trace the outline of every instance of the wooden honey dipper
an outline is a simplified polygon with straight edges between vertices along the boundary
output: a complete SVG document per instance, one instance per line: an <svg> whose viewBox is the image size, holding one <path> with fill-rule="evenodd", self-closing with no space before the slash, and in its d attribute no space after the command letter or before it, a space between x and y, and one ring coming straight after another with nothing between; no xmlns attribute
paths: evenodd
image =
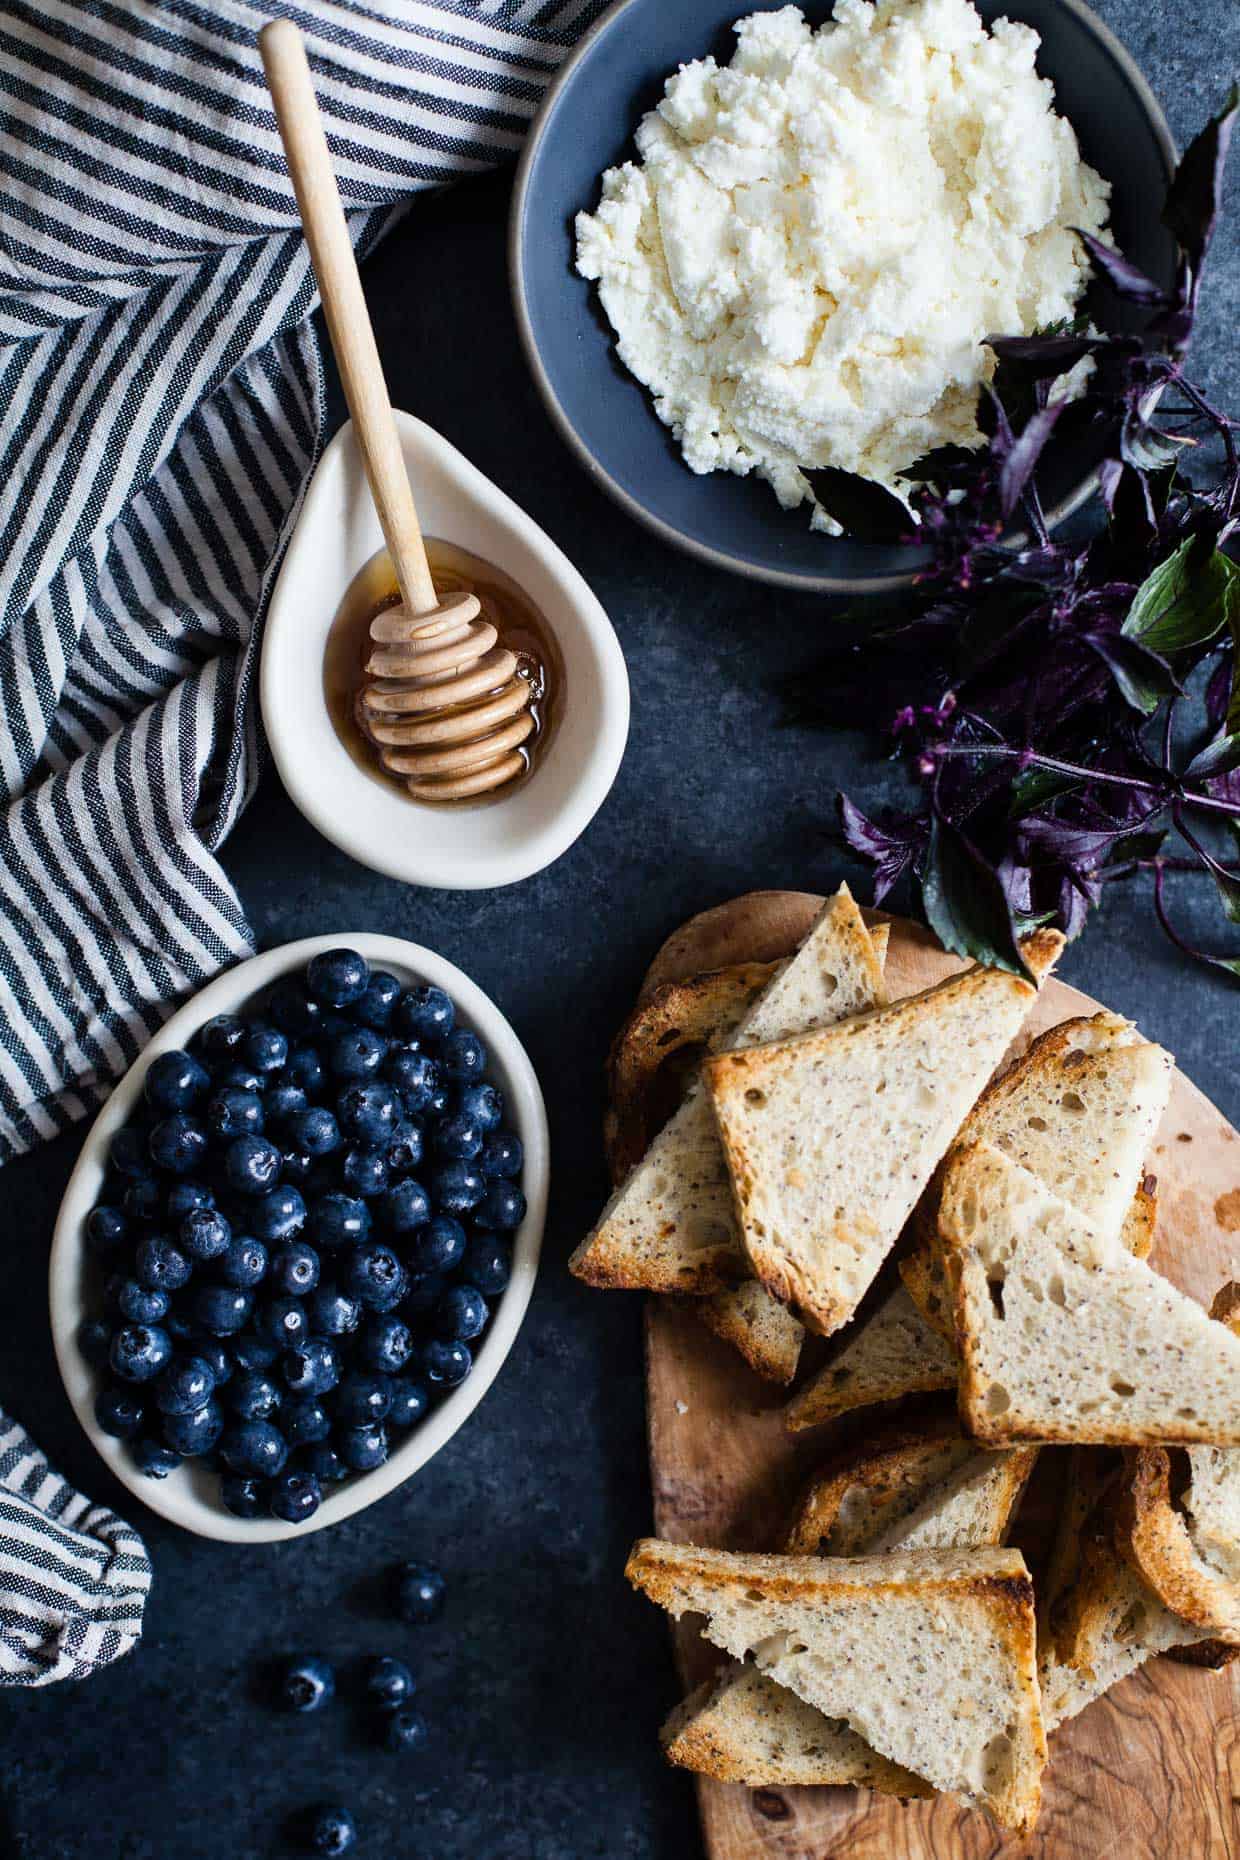
<svg viewBox="0 0 1240 1860"><path fill-rule="evenodd" d="M474 593L464 589L439 596L436 591L333 169L302 36L290 19L270 22L259 35L264 67L355 435L400 591L400 604L379 611L370 625L372 647L358 704L358 721L386 768L405 779L411 795L423 800L461 800L495 791L526 770L522 745L533 732L532 689Z"/></svg>

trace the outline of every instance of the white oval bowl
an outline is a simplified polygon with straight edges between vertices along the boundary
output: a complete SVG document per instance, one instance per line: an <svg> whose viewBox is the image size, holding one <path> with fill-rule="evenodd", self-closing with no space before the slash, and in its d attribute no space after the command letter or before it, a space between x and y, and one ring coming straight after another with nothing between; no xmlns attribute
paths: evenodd
<svg viewBox="0 0 1240 1860"><path fill-rule="evenodd" d="M476 984L446 959L403 939L374 934L320 936L295 942L252 958L208 984L159 1031L112 1094L96 1120L65 1191L54 1234L49 1275L51 1327L57 1361L68 1397L86 1433L115 1476L151 1510L200 1536L228 1542L271 1542L304 1536L356 1514L403 1484L449 1441L485 1396L515 1341L531 1297L538 1267L549 1181L549 1138L542 1094L530 1060L507 1020ZM318 952L340 947L356 948L373 966L388 969L404 982L424 980L444 988L489 1051L489 1071L503 1091L509 1116L526 1150L522 1182L528 1211L514 1239L511 1281L496 1308L469 1377L401 1441L382 1468L353 1475L327 1491L317 1512L303 1525L232 1517L219 1502L217 1477L188 1460L161 1482L139 1472L124 1443L102 1432L94 1418L94 1400L100 1380L82 1357L76 1337L83 1318L98 1310L103 1276L83 1245L86 1219L102 1188L109 1144L140 1098L148 1065L159 1053L185 1045L197 1028L214 1015L245 1010L276 980L301 968Z"/></svg>
<svg viewBox="0 0 1240 1860"><path fill-rule="evenodd" d="M521 509L429 426L399 411L395 416L424 532L483 558L513 578L545 620L564 658L564 698L561 713L530 779L499 800L475 808L443 808L417 803L357 764L333 728L323 691L323 660L329 628L354 577L384 544L350 424L332 439L313 475L271 599L261 656L260 689L264 725L281 778L296 806L322 834L359 862L402 881L439 888L472 889L510 885L544 868L576 841L608 794L623 755L629 722L629 685L622 651L601 604L561 550Z"/></svg>

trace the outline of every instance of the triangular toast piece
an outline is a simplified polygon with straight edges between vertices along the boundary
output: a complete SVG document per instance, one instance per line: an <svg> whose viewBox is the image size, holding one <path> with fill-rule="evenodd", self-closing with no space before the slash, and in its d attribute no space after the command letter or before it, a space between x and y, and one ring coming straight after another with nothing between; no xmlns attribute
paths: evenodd
<svg viewBox="0 0 1240 1860"><path fill-rule="evenodd" d="M799 1037L717 1056L704 1064L703 1075L723 1141L745 1248L758 1278L814 1328L828 1335L849 1321L970 1108L1022 1024L1037 991L1031 982L1004 971L975 967L919 995ZM1039 931L1023 946L1030 966L1039 976L1051 966L1064 940L1055 932Z"/></svg>
<svg viewBox="0 0 1240 1860"><path fill-rule="evenodd" d="M804 1326L756 1280L748 1279L738 1285L708 1296L685 1300L703 1325L737 1350L753 1370L765 1380L787 1387L796 1375L805 1336Z"/></svg>
<svg viewBox="0 0 1240 1860"><path fill-rule="evenodd" d="M975 1438L996 1445L1031 1441L1139 1445L1161 1442L1240 1445L1240 1339L1114 1239L1103 1238L1076 1210L994 1147L979 1145L955 1153L944 1177L939 1220L962 1360L958 1399L962 1419Z"/></svg>
<svg viewBox="0 0 1240 1860"><path fill-rule="evenodd" d="M750 1276L740 1247L730 1186L710 1106L698 1082L605 1207L598 1224L569 1260L574 1274L593 1286L704 1295L723 1290ZM797 955L779 972L727 1036L729 1047L749 1044L791 1031L830 1023L872 1007L883 998L881 968L859 910L845 886L824 907Z"/></svg>
<svg viewBox="0 0 1240 1860"><path fill-rule="evenodd" d="M877 1752L946 1792L987 1807L1002 1825L1026 1830L1036 1818L1046 1752L1038 1701L1032 1584L1022 1557L1009 1549L929 1550L855 1559L747 1555L644 1540L629 1555L628 1580L674 1615L702 1614L706 1637L740 1660L752 1654L756 1667L831 1718L842 1718Z"/></svg>
<svg viewBox="0 0 1240 1860"><path fill-rule="evenodd" d="M1136 1199L1150 1145L1167 1103L1172 1075L1171 1055L1142 1037L1131 1023L1106 1011L1069 1020L1046 1031L983 1092L958 1134L961 1146L984 1141L997 1147L1078 1209L1101 1232L1111 1236L1127 1226L1126 1245L1138 1258L1147 1256L1152 1238L1151 1199ZM950 1306L935 1234L936 1185L932 1183L919 1212L915 1242L899 1267L906 1286L927 1321L950 1337Z"/></svg>
<svg viewBox="0 0 1240 1860"><path fill-rule="evenodd" d="M803 1387L785 1411L785 1425L794 1433L819 1425L857 1408L903 1398L909 1394L955 1389L959 1368L957 1353L920 1314L903 1285L898 1285L874 1314L851 1334L827 1365Z"/></svg>

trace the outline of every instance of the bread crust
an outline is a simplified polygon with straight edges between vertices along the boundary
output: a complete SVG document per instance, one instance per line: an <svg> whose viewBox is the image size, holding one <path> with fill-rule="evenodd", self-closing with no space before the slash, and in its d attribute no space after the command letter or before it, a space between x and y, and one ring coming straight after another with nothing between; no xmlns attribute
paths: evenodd
<svg viewBox="0 0 1240 1860"><path fill-rule="evenodd" d="M884 1302L853 1336L845 1337L836 1356L800 1391L785 1411L785 1426L794 1433L824 1424L857 1408L904 1399L909 1396L956 1390L960 1360L937 1332L924 1325L912 1303L898 1293ZM883 1327L903 1335L907 1356L898 1366L875 1367L867 1374L864 1356L867 1335L872 1332L879 1340L871 1347L881 1353ZM906 1314L899 1320L892 1315L897 1295L903 1302Z"/></svg>
<svg viewBox="0 0 1240 1860"><path fill-rule="evenodd" d="M920 1475L929 1459L941 1455L944 1445L958 1440L963 1450L962 1459L970 1450L953 1412L944 1412L926 1417L919 1427L889 1424L878 1429L865 1440L849 1444L837 1451L807 1483L795 1508L783 1548L789 1556L829 1555L826 1545L848 1494L860 1487L875 1508L897 1504L911 1487L920 1491Z"/></svg>

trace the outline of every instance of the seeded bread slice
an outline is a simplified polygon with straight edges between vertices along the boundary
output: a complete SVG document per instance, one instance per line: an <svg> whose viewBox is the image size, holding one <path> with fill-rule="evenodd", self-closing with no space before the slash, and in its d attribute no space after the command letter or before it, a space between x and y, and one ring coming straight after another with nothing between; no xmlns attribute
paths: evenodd
<svg viewBox="0 0 1240 1860"><path fill-rule="evenodd" d="M795 1378L805 1336L804 1328L793 1314L769 1294L756 1280L749 1279L735 1287L706 1297L687 1300L698 1319L717 1336L735 1347L753 1370L765 1379L786 1387Z"/></svg>
<svg viewBox="0 0 1240 1860"><path fill-rule="evenodd" d="M1229 1447L1197 1446L1186 1449L1147 1447L1127 1453L1120 1483L1116 1543L1122 1554L1163 1603L1184 1620L1211 1631L1224 1641L1240 1644L1240 1450ZM1240 1284L1231 1281L1216 1297L1210 1314L1240 1336Z"/></svg>
<svg viewBox="0 0 1240 1860"><path fill-rule="evenodd" d="M1106 1011L1060 1023L1042 1035L984 1091L959 1132L960 1145L986 1142L1005 1153L1076 1208L1101 1232L1110 1235L1128 1226L1127 1249L1144 1258L1152 1242L1152 1198L1137 1198L1145 1157L1166 1106L1173 1071L1170 1054L1142 1038L1131 1023ZM950 1336L950 1304L937 1247L934 1216L936 1185L930 1185L914 1245L899 1267L906 1286L926 1320Z"/></svg>
<svg viewBox="0 0 1240 1860"><path fill-rule="evenodd" d="M719 1125L746 1251L758 1278L814 1328L828 1335L850 1320L967 1112L1018 1030L1037 992L1030 982L1006 972L975 967L916 996L795 1038L719 1055L705 1062L703 1076ZM1063 944L1057 933L1037 932L1025 944L1026 959L1039 976L1050 967Z"/></svg>
<svg viewBox="0 0 1240 1860"><path fill-rule="evenodd" d="M570 1259L570 1270L592 1286L705 1295L724 1290L749 1276L740 1248L730 1186L710 1107L697 1083L605 1207L599 1223ZM729 1045L742 1045L796 1029L827 1024L883 1001L881 968L859 910L845 886L824 907L797 955L781 969L726 1037Z"/></svg>
<svg viewBox="0 0 1240 1860"><path fill-rule="evenodd" d="M751 1655L757 1668L830 1717L843 1718L873 1749L941 1789L988 1808L1002 1826L1027 1829L1036 1818L1045 1753L1036 1674L1032 1583L1020 1553L1008 1550L927 1550L856 1559L756 1556L644 1540L630 1554L627 1573L632 1584L677 1617L688 1612L705 1615L705 1636L738 1659Z"/></svg>
<svg viewBox="0 0 1240 1860"><path fill-rule="evenodd" d="M909 1395L955 1389L960 1363L954 1349L923 1319L903 1285L899 1285L867 1321L848 1337L829 1363L800 1391L785 1411L785 1424L792 1433L812 1428L860 1407L899 1399Z"/></svg>
<svg viewBox="0 0 1240 1860"><path fill-rule="evenodd" d="M997 1149L984 1144L956 1152L944 1176L938 1223L953 1291L962 1362L958 1401L964 1424L975 1437L992 1445L1050 1441L1124 1445L1182 1443L1240 1444L1240 1339L1114 1239L1103 1238L1076 1210Z"/></svg>

